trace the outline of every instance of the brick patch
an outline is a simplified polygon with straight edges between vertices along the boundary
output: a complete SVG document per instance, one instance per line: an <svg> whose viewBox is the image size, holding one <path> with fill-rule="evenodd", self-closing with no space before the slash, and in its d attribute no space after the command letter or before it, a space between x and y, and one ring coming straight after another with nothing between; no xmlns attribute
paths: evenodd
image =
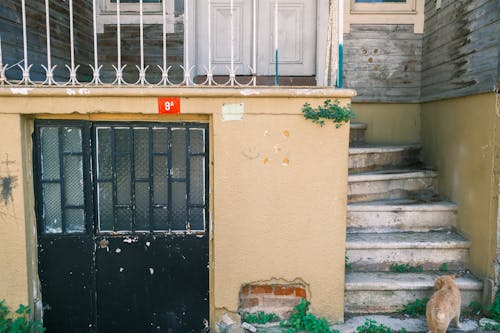
<svg viewBox="0 0 500 333"><path fill-rule="evenodd" d="M241 288L239 296L240 303L239 308L239 313L255 313L261 311L268 313L273 313L284 319L288 319L292 311L294 306L300 303L301 298L307 298L307 293L304 285L296 284L287 285L265 284L255 284L253 285L246 285Z"/></svg>

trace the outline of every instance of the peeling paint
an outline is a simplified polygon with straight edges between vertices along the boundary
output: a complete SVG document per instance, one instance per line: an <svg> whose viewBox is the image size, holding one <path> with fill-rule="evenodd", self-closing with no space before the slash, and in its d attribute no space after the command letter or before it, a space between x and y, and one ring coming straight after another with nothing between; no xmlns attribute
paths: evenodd
<svg viewBox="0 0 500 333"><path fill-rule="evenodd" d="M114 251L117 253L121 253L121 249L119 248L118 248Z"/></svg>
<svg viewBox="0 0 500 333"><path fill-rule="evenodd" d="M242 151L242 155L246 158L250 160L254 160L260 157L260 153L258 152L256 148L252 147L248 147L246 150Z"/></svg>
<svg viewBox="0 0 500 333"><path fill-rule="evenodd" d="M240 94L244 96L260 95L260 91L256 90L248 89L244 89L240 91Z"/></svg>
<svg viewBox="0 0 500 333"><path fill-rule="evenodd" d="M290 161L288 157L284 157L281 164L283 166L289 166Z"/></svg>
<svg viewBox="0 0 500 333"><path fill-rule="evenodd" d="M66 94L70 96L76 95L78 93L73 89L66 89Z"/></svg>
<svg viewBox="0 0 500 333"><path fill-rule="evenodd" d="M28 95L31 90L33 90L33 88L12 88L10 89L12 93L13 94Z"/></svg>

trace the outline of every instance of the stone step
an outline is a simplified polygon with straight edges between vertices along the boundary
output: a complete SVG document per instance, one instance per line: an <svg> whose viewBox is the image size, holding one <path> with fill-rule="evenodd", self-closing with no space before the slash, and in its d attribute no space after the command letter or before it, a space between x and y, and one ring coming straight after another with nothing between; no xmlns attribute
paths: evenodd
<svg viewBox="0 0 500 333"><path fill-rule="evenodd" d="M425 196L430 196L435 192L437 185L437 172L429 170L392 169L386 170L350 174L348 177L348 202L371 201L385 199L406 199Z"/></svg>
<svg viewBox="0 0 500 333"><path fill-rule="evenodd" d="M365 142L365 133L367 128L367 124L365 123L355 122L351 122L350 125L350 135L349 140L350 146L354 146L364 144Z"/></svg>
<svg viewBox="0 0 500 333"><path fill-rule="evenodd" d="M413 266L422 266L424 270L439 270L442 264L446 264L448 270L462 270L466 268L469 260L469 253L470 241L453 231L439 231L435 232L406 232L384 233L348 233L346 241L346 252L347 260L353 271L389 271L392 264L409 264Z"/></svg>
<svg viewBox="0 0 500 333"><path fill-rule="evenodd" d="M347 233L373 233L411 231L416 232L420 232L442 230L450 230L456 226L457 205L453 203L445 201L405 200L382 200L378 201L351 203L347 206Z"/></svg>
<svg viewBox="0 0 500 333"><path fill-rule="evenodd" d="M385 168L389 168L406 167L416 165L419 161L419 154L421 146L417 144L411 145L402 145L380 146L367 146L353 147L349 148L349 171L356 171L379 170Z"/></svg>
<svg viewBox="0 0 500 333"><path fill-rule="evenodd" d="M345 311L348 313L383 313L394 312L403 308L403 306L418 299L428 298L432 295L434 282L439 275L445 275L449 273L436 273L432 272L418 273L360 272L347 272L345 279ZM473 301L480 301L483 287L483 283L468 273L461 276L457 275L455 282L461 291L462 307L466 307Z"/></svg>

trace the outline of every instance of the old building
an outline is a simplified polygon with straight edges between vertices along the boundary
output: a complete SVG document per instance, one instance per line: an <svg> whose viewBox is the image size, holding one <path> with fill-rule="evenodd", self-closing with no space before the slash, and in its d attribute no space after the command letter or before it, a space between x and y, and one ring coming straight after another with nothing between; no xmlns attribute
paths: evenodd
<svg viewBox="0 0 500 333"><path fill-rule="evenodd" d="M1 200L0 205L0 297L13 307L20 303L29 304L51 332L198 332L206 318L214 330L224 313L238 321L244 312L269 311L285 317L303 296L311 301L313 313L341 322L345 313L390 312L413 300L430 295L433 278L447 270L457 274L465 306L471 301L490 302L497 288L499 160L500 3L496 0L313 0L5 0L0 3L0 149ZM338 100L341 106L351 103L357 117L351 125L351 148L348 126L318 125L302 117L303 104L323 105L326 100ZM393 272L402 266L417 273Z"/></svg>

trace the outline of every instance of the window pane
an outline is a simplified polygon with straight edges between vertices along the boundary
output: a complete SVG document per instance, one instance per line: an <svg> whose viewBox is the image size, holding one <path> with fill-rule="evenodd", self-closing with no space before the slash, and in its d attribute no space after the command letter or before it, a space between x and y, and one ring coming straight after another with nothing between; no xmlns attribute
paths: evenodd
<svg viewBox="0 0 500 333"><path fill-rule="evenodd" d="M406 3L407 0L355 0L356 3Z"/></svg>
<svg viewBox="0 0 500 333"><path fill-rule="evenodd" d="M118 153L128 153L130 150L130 132L129 128L115 128L114 132L115 136L115 151Z"/></svg>
<svg viewBox="0 0 500 333"><path fill-rule="evenodd" d="M61 192L60 184L51 183L47 183L42 185L43 197L43 211L44 233L58 233L62 232L62 222L61 199Z"/></svg>
<svg viewBox="0 0 500 333"><path fill-rule="evenodd" d="M127 208L118 208L117 210L116 208L117 227L117 231L131 231L131 219L132 213L131 215L131 210Z"/></svg>
<svg viewBox="0 0 500 333"><path fill-rule="evenodd" d="M136 220L135 222L136 230L149 230L149 183L139 183L139 182L135 184L135 193L136 207L135 216Z"/></svg>
<svg viewBox="0 0 500 333"><path fill-rule="evenodd" d="M205 185L204 160L204 156L193 156L190 160L190 204L198 204L202 205L205 201Z"/></svg>
<svg viewBox="0 0 500 333"><path fill-rule="evenodd" d="M84 204L83 181L83 174L82 155L69 155L64 157L64 183L65 201L65 205L79 206Z"/></svg>
<svg viewBox="0 0 500 333"><path fill-rule="evenodd" d="M186 230L187 217L186 196L186 183L172 183L172 229L177 231L182 230Z"/></svg>
<svg viewBox="0 0 500 333"><path fill-rule="evenodd" d="M168 210L165 208L155 208L153 212L153 229L156 231L163 231L168 230Z"/></svg>
<svg viewBox="0 0 500 333"><path fill-rule="evenodd" d="M139 3L139 0L121 0L120 3ZM143 0L143 3L161 3L161 0ZM118 1L114 0L111 0L111 3L115 3Z"/></svg>
<svg viewBox="0 0 500 333"><path fill-rule="evenodd" d="M195 154L204 153L205 142L204 137L204 129L190 129L190 152L191 154Z"/></svg>
<svg viewBox="0 0 500 333"><path fill-rule="evenodd" d="M97 200L98 202L98 209L99 227L100 231L112 231L113 229L114 220L112 188L112 183L98 183L98 188L97 192L98 196Z"/></svg>
<svg viewBox="0 0 500 333"><path fill-rule="evenodd" d="M153 151L156 153L167 153L168 144L167 133L167 129L163 128L153 128Z"/></svg>
<svg viewBox="0 0 500 333"><path fill-rule="evenodd" d="M40 129L41 143L41 170L43 180L58 180L60 176L59 143L58 132L58 128L52 127L45 127Z"/></svg>
<svg viewBox="0 0 500 333"><path fill-rule="evenodd" d="M146 128L135 128L134 131L134 160L135 178L144 179L149 178L149 130Z"/></svg>
<svg viewBox="0 0 500 333"><path fill-rule="evenodd" d="M205 225L205 210L202 208L191 208L190 211L190 227L191 231L204 231Z"/></svg>
<svg viewBox="0 0 500 333"><path fill-rule="evenodd" d="M64 152L73 153L78 153L82 152L82 136L81 129L77 128L68 127L64 127L62 131L62 135L63 149Z"/></svg>
<svg viewBox="0 0 500 333"><path fill-rule="evenodd" d="M98 179L111 179L112 175L112 165L111 142L111 128L97 128L97 135L96 133L97 141L97 175Z"/></svg>
<svg viewBox="0 0 500 333"><path fill-rule="evenodd" d="M80 233L85 231L85 223L84 210L82 209L66 209L65 212L65 220L66 232L69 233Z"/></svg>
<svg viewBox="0 0 500 333"><path fill-rule="evenodd" d="M186 178L186 129L172 129L172 174L173 178Z"/></svg>
<svg viewBox="0 0 500 333"><path fill-rule="evenodd" d="M117 204L131 204L131 188L130 165L130 161L129 156L117 156L116 159L116 180L117 200Z"/></svg>
<svg viewBox="0 0 500 333"><path fill-rule="evenodd" d="M168 203L168 171L167 156L154 156L153 165L153 192L154 204L158 204L165 205Z"/></svg>

